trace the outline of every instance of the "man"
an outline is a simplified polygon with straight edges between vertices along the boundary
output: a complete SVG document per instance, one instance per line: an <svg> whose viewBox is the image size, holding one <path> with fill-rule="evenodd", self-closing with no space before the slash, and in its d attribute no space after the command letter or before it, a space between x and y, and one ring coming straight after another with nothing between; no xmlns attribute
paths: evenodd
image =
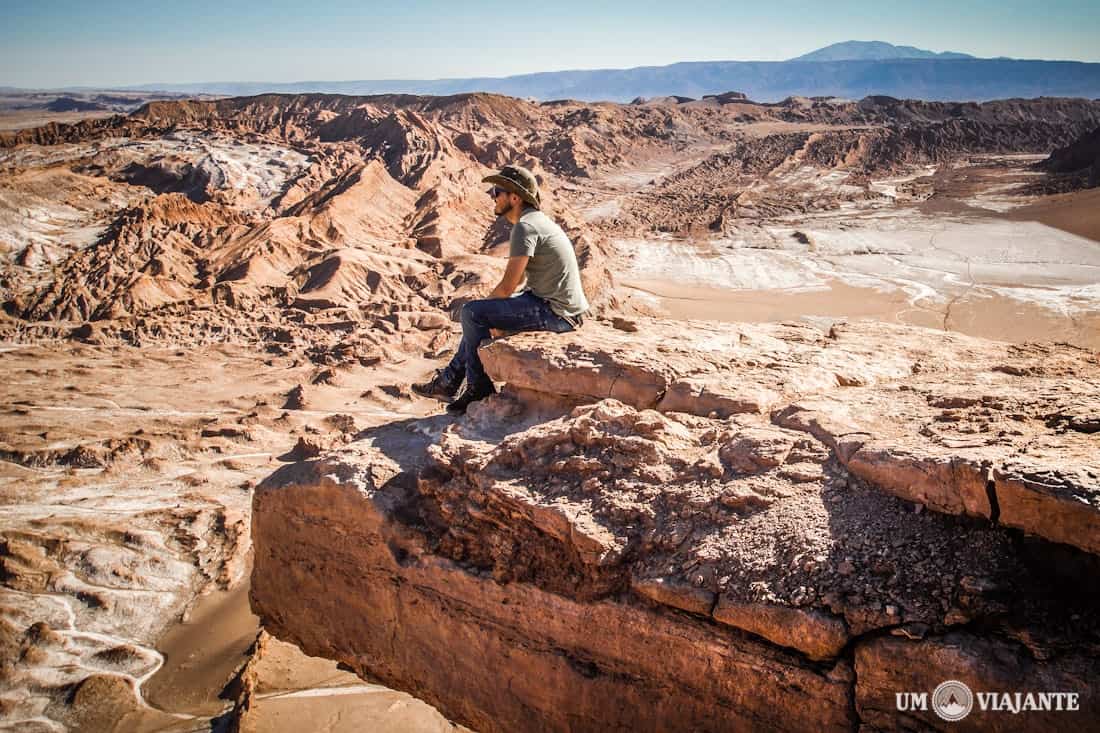
<svg viewBox="0 0 1100 733"><path fill-rule="evenodd" d="M494 201L494 213L507 219L512 225L509 259L502 278L486 299L468 302L461 309L462 339L453 359L428 382L412 386L421 395L452 399L465 379L465 392L447 406L449 412L463 414L470 404L495 393L494 385L485 372L477 348L496 331L539 331L568 332L579 326L589 306L582 288L578 265L572 244L560 227L541 211L537 180L531 172L521 166L508 166L482 180L494 186L489 192ZM525 277L526 285L522 292L516 293Z"/></svg>

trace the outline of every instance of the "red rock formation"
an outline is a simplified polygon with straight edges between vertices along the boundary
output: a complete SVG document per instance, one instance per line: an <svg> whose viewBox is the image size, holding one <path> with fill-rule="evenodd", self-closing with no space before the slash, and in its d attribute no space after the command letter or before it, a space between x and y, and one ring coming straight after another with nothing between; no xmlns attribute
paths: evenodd
<svg viewBox="0 0 1100 733"><path fill-rule="evenodd" d="M1100 560L1100 466L1080 425L1092 425L1098 369L1095 355L1067 347L1021 348L918 329L861 323L823 333L797 326L662 325L654 320L630 334L593 323L578 335L527 334L496 341L482 351L488 371L509 387L448 427L436 420L369 431L347 450L276 472L255 494L253 605L271 632L425 698L456 719L481 730L671 730L895 728L915 719L893 707L893 691L929 691L945 679L961 679L977 690L1041 688L1084 692L1096 673L1095 593L1066 594L1064 583L1082 583ZM1035 716L1011 721L1027 730L1042 730L1055 718ZM1100 710L1082 697L1083 711L1065 719L1083 723Z"/></svg>

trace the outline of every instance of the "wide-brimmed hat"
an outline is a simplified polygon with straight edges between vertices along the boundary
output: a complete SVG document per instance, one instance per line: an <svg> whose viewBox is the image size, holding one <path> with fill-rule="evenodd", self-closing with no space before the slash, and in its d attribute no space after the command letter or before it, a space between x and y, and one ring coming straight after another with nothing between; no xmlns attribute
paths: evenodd
<svg viewBox="0 0 1100 733"><path fill-rule="evenodd" d="M491 183L503 189L516 194L529 204L536 208L540 208L540 199L537 180L532 172L521 166L510 165L502 168L499 172L483 178L483 182Z"/></svg>

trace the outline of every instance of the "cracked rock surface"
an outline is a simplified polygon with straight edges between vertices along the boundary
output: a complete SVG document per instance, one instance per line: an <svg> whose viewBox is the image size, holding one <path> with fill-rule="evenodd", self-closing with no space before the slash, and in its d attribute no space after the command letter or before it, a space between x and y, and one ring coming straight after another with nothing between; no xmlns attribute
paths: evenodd
<svg viewBox="0 0 1100 733"><path fill-rule="evenodd" d="M961 679L979 690L1022 689L1033 683L1083 692L1100 671L1099 599L1089 583L1098 570L1097 358L1093 353L1065 346L1015 346L920 329L874 324L837 325L827 333L805 326L640 322L632 333L597 322L575 334L519 334L482 349L488 372L508 385L502 394L472 406L465 418L411 420L368 431L346 449L280 470L256 490L253 605L273 633L427 700L455 719L480 730L795 730L927 728L941 724L932 712L898 713L894 692L928 690L944 679ZM1011 722L1036 731L1069 719L1035 715ZM1085 696L1074 721L1096 720L1100 703ZM991 723L988 715L975 715L967 724Z"/></svg>

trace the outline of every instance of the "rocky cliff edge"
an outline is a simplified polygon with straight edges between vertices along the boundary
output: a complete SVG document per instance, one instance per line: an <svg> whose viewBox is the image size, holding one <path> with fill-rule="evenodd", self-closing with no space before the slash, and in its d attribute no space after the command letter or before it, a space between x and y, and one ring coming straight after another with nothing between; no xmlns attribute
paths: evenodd
<svg viewBox="0 0 1100 733"><path fill-rule="evenodd" d="M1080 692L1080 712L1009 714L974 710L959 730L1096 726L1100 700L1089 688L1100 673L1100 600L1095 589L1100 553L1100 367L1096 353L1061 345L1009 345L921 329L874 324L838 324L826 332L803 324L741 325L615 319L566 335L522 333L483 348L487 370L507 388L454 422L447 416L401 422L366 431L347 449L283 468L256 490L252 605L272 633L435 704L449 716L478 730L883 730L942 726L933 711L898 711L895 692L930 692L943 680L959 679L977 691Z"/></svg>

